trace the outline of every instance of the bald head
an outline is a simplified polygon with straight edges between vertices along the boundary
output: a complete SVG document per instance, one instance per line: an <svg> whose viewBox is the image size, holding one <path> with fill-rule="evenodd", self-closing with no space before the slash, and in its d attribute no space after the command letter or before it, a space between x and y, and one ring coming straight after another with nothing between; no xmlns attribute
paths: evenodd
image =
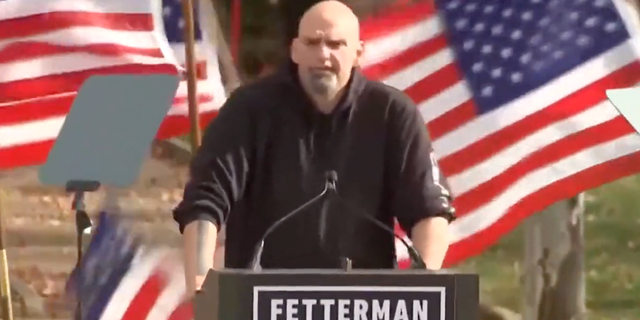
<svg viewBox="0 0 640 320"><path fill-rule="evenodd" d="M359 20L353 11L347 6L341 2L329 0L330 1L322 1L316 4L306 11L299 22L298 36L304 36L318 31L327 26L340 28L344 30L345 35L349 35L352 41L359 41Z"/></svg>
<svg viewBox="0 0 640 320"><path fill-rule="evenodd" d="M292 44L292 59L298 66L300 80L308 93L317 98L325 98L330 99L336 96L347 84L350 78L353 67L358 65L363 49L359 33L359 22L357 17L349 7L338 1L322 1L311 7L303 16L300 21L298 33Z"/></svg>

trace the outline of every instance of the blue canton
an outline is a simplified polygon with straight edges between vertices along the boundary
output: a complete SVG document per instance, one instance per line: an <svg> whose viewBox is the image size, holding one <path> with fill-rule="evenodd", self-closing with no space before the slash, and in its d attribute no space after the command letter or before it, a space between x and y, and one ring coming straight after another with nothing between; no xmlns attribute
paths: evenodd
<svg viewBox="0 0 640 320"><path fill-rule="evenodd" d="M162 2L163 12L162 10L165 33L170 44L184 43L183 30L185 24L182 13L181 0L163 0ZM197 12L194 7L195 41L201 40L202 36L199 24Z"/></svg>
<svg viewBox="0 0 640 320"><path fill-rule="evenodd" d="M448 40L455 53L457 62L474 94L474 99L480 113L486 113L542 86L577 66L621 44L630 37L617 10L611 0L522 0L516 1L494 0L438 0L437 5L446 24Z"/></svg>
<svg viewBox="0 0 640 320"><path fill-rule="evenodd" d="M99 217L99 222L81 263L81 273L77 268L73 270L67 285L67 291L82 301L82 320L99 320L106 306L123 278L129 271L136 255L140 250L140 245L138 239L134 238L118 217L102 212Z"/></svg>

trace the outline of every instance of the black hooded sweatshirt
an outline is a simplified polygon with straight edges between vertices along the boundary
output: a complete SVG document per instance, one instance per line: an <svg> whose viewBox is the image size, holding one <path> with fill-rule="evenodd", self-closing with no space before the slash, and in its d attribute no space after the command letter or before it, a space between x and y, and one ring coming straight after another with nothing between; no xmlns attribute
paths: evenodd
<svg viewBox="0 0 640 320"><path fill-rule="evenodd" d="M416 105L402 92L379 82L367 80L358 70L354 71L342 100L332 114L322 114L317 110L300 85L295 65L290 63L273 75L237 89L229 98L205 132L202 143L191 164L191 179L185 188L183 200L173 212L182 232L185 225L196 220L209 220L217 225L226 224L225 263L226 268L248 268L256 245L270 225L324 190L328 170L338 173L337 190L340 198L393 228L395 217L404 230L410 231L415 224L425 218L440 216L453 219L450 194L436 162L427 130ZM354 268L393 268L395 264L395 241L392 235L351 212L340 201L331 201L328 209L321 214L322 203L318 203L285 222L266 239L261 265L265 268L339 268L343 257L351 258ZM321 222L326 226L324 234L319 231Z"/></svg>

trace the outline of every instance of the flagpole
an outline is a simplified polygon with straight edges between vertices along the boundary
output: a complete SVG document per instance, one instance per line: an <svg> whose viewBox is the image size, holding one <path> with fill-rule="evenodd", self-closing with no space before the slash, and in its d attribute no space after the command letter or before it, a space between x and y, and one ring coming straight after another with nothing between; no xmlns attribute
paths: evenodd
<svg viewBox="0 0 640 320"><path fill-rule="evenodd" d="M13 319L10 282L8 261L6 252L6 248L4 222L5 207L4 206L6 199L4 191L0 189L0 250L1 276L1 286L2 300L1 304L2 308L2 319L14 320Z"/></svg>
<svg viewBox="0 0 640 320"><path fill-rule="evenodd" d="M195 152L199 146L201 141L201 136L197 95L196 63L195 54L195 28L193 6L193 0L182 0L182 11L184 22L183 34L185 46L185 61L188 95L188 108L191 132L190 140L192 152Z"/></svg>

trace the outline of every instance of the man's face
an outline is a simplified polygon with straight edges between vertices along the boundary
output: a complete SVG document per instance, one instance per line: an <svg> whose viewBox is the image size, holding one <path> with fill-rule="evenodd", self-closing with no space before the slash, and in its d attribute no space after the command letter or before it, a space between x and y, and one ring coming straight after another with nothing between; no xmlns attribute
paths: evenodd
<svg viewBox="0 0 640 320"><path fill-rule="evenodd" d="M352 68L357 65L362 49L361 43L355 35L345 26L325 20L315 24L309 28L301 25L299 37L295 39L292 48L292 58L298 66L301 82L315 95L327 97L332 97L349 82Z"/></svg>

